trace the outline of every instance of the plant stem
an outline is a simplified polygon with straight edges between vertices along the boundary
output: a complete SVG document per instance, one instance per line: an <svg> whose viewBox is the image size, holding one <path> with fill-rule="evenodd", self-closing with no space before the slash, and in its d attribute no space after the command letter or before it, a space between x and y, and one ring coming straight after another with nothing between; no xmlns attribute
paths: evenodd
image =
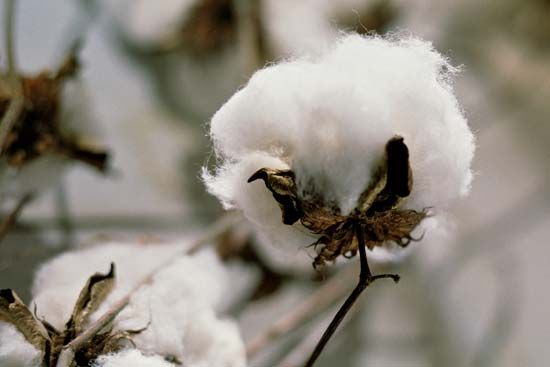
<svg viewBox="0 0 550 367"><path fill-rule="evenodd" d="M284 335L296 329L334 303L346 294L347 291L346 286L354 277L351 267L347 267L342 274L333 277L316 290L291 311L275 322L267 329L247 343L246 349L248 359L252 357L269 345L275 340Z"/></svg>
<svg viewBox="0 0 550 367"><path fill-rule="evenodd" d="M355 233L358 243L360 258L360 264L361 268L358 283L352 292L338 311L325 331L311 355L309 359L304 366L307 367L312 367L319 356L338 327L359 297L366 288L377 279L388 278L393 279L396 284L399 280L399 276L394 274L388 274L372 275L367 259L365 247L366 243L364 235L364 228L360 223L356 223L355 228Z"/></svg>

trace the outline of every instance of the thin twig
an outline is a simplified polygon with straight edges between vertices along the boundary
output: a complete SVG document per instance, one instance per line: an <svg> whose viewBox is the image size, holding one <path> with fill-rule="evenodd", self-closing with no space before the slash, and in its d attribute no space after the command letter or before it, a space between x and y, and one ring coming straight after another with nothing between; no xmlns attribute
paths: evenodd
<svg viewBox="0 0 550 367"><path fill-rule="evenodd" d="M22 87L19 79L17 73L16 57L14 47L15 0L4 0L4 30L6 54L7 55L8 79L11 91L11 101L0 123L0 153L3 149L5 140L14 124L22 111L24 101Z"/></svg>
<svg viewBox="0 0 550 367"><path fill-rule="evenodd" d="M314 327L313 331L292 349L275 367L294 367L303 365L307 360L309 353L316 345L319 339L319 337L324 331L326 327L333 318L329 315L323 319L323 321ZM343 322L341 326L336 333L336 334L344 328L353 318L359 312L360 306L351 309L347 317Z"/></svg>
<svg viewBox="0 0 550 367"><path fill-rule="evenodd" d="M6 218L4 218L0 224L0 243L4 239L7 234L16 222L21 213L24 208L33 198L33 194L29 193L22 197L14 208L9 214Z"/></svg>
<svg viewBox="0 0 550 367"><path fill-rule="evenodd" d="M291 331L296 329L334 303L343 297L348 291L347 285L353 280L355 274L351 266L347 266L341 273L336 275L326 282L289 313L285 315L274 323L267 329L247 343L246 349L248 359L252 357L269 345L275 340Z"/></svg>
<svg viewBox="0 0 550 367"><path fill-rule="evenodd" d="M58 360L57 367L65 367L70 365L74 358L75 353L94 337L97 333L114 320L119 313L128 305L135 292L148 284L150 284L156 274L178 260L179 256L190 255L195 253L204 246L212 242L222 234L234 226L239 217L233 213L229 213L224 216L211 227L189 247L184 250L180 253L175 255L155 268L132 288L128 293L117 302L104 314L95 322L89 326L86 330L68 344L64 346Z"/></svg>
<svg viewBox="0 0 550 367"><path fill-rule="evenodd" d="M364 230L361 224L357 223L355 226L355 233L358 243L360 258L360 264L361 266L359 278L357 285L336 314L318 343L304 367L312 367L317 359L320 355L338 327L355 303L361 294L370 284L379 279L389 278L393 279L396 284L399 280L399 276L394 274L385 274L373 275L368 264L365 247L366 245Z"/></svg>

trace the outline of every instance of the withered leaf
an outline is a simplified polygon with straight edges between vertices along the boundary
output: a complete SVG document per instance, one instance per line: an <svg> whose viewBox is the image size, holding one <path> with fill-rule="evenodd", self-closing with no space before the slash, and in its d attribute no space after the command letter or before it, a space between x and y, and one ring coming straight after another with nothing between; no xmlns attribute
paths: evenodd
<svg viewBox="0 0 550 367"><path fill-rule="evenodd" d="M27 341L41 351L45 352L47 346L49 342L48 332L41 322L36 319L32 313L12 289L2 289L0 292L0 320L11 324L16 327L19 332L21 332Z"/></svg>

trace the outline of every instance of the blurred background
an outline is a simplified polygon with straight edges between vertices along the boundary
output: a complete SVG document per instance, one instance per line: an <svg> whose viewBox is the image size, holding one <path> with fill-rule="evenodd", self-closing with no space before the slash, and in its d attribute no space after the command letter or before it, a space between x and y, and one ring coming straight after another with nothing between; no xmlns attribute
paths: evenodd
<svg viewBox="0 0 550 367"><path fill-rule="evenodd" d="M71 247L103 238L139 239L172 238L201 229L222 213L217 203L205 193L199 177L201 167L214 161L208 142L206 123L212 115L257 69L270 62L300 54L318 52L337 35L337 30L417 35L433 42L437 49L463 68L454 87L478 141L473 165L476 175L470 196L451 207L449 233L423 244L409 257L389 267L403 276L398 286L382 282L370 288L350 321L332 342L318 366L420 367L425 366L550 366L550 312L550 176L550 0L488 0L482 1L420 0L156 0L23 0L16 2L14 40L19 72L29 74L57 67L74 43L81 41L79 89L65 98L73 98L80 130L110 150L112 168L105 176L76 163L65 169L64 174L26 206L19 220L0 245L0 288L11 287L28 300L34 268L48 258ZM275 320L292 311L301 298L323 283L299 276L267 296L230 311L239 321L244 339L250 341ZM268 345L250 358L250 367L284 366L283 359L309 335L319 333L334 310L330 309L299 329ZM7 198L2 204L7 214L17 198ZM294 254L309 259L303 252Z"/></svg>

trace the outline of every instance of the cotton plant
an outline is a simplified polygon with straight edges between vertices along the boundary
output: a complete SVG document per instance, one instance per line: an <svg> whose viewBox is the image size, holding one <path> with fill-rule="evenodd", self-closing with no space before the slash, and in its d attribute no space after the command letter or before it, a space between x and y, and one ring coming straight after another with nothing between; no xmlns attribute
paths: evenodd
<svg viewBox="0 0 550 367"><path fill-rule="evenodd" d="M95 128L94 120L85 86L78 77L79 63L75 47L56 70L45 70L35 74L19 75L22 105L15 118L2 143L2 153L0 159L0 180L2 187L0 194L3 199L19 198L28 194L36 194L49 188L58 182L69 162L81 162L103 173L107 170L108 153L97 145L98 133ZM0 89L0 116L6 115L14 99L18 98L13 88L9 88L9 83L3 83Z"/></svg>
<svg viewBox="0 0 550 367"><path fill-rule="evenodd" d="M367 259L383 254L386 259L398 258L413 241L420 247L422 238L430 238L430 230L444 224L444 213L452 202L468 193L472 179L470 166L474 151L474 139L452 90L452 78L458 70L429 43L413 37L387 38L350 34L341 36L333 45L317 56L299 58L270 66L254 74L248 83L224 104L211 119L210 132L218 162L216 169L203 174L208 190L219 199L226 209L240 209L259 234L275 247L300 248L311 246L317 251L312 264L317 267L359 255L361 268L360 280L355 290L329 327L307 365L312 365L349 308L369 283L380 278L400 279L396 274L372 275Z"/></svg>
<svg viewBox="0 0 550 367"><path fill-rule="evenodd" d="M118 304L125 294L131 294L127 305L119 312L111 323L76 350L74 361L77 365L101 367L132 366L152 366L159 367L181 365L196 367L241 367L245 365L244 347L236 323L219 315L218 309L222 307L229 287L227 273L214 251L207 249L191 256L183 255L190 244L185 241L166 243L154 243L108 242L65 253L47 262L38 269L32 289L33 299L28 309L12 290L2 290L0 300L0 364L19 366L63 366L67 364L62 352L67 345L77 339Z"/></svg>

